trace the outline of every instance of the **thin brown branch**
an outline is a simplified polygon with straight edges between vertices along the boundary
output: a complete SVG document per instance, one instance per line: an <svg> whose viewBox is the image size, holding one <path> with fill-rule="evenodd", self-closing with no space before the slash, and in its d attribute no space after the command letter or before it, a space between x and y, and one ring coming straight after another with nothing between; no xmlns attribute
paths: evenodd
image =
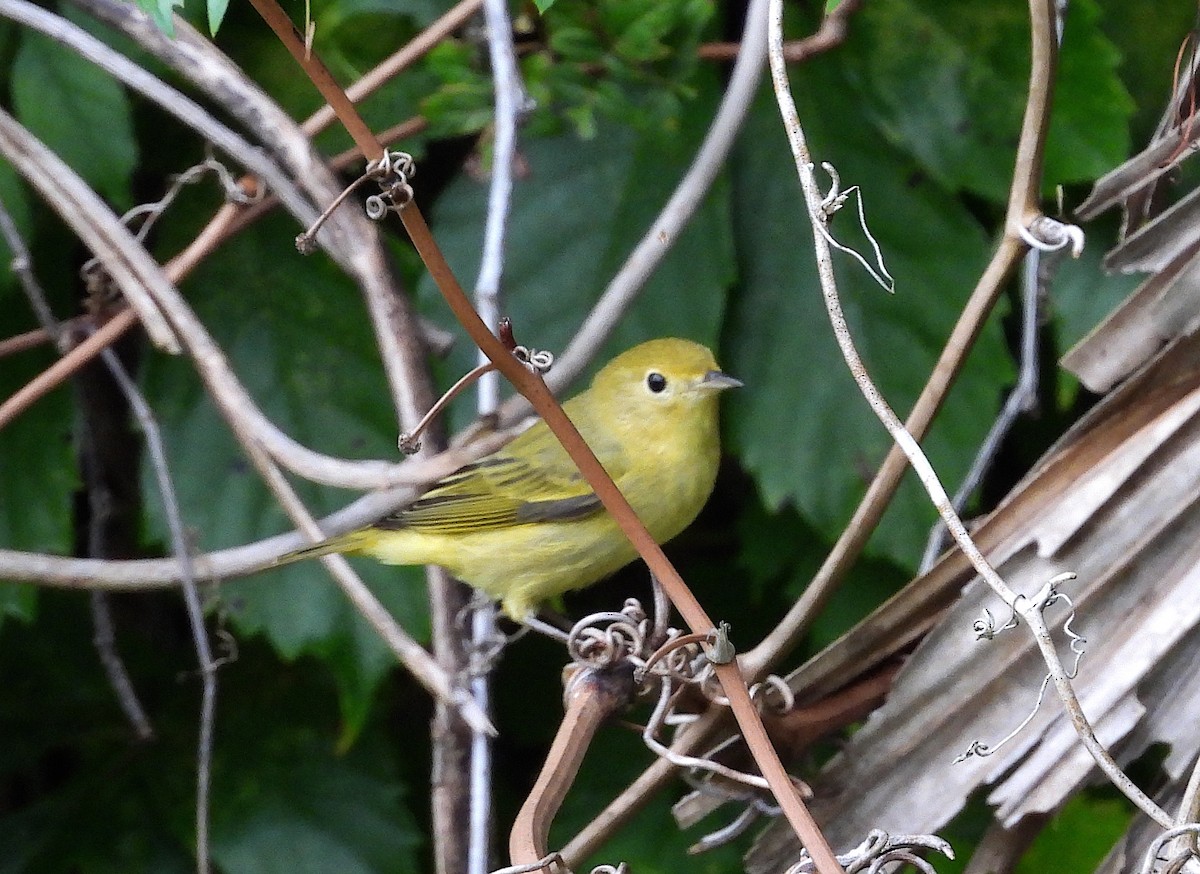
<svg viewBox="0 0 1200 874"><path fill-rule="evenodd" d="M273 0L251 0L252 5L310 79L356 144L362 154L370 161L378 160L382 156L383 149L374 134L356 110L353 102L316 54L306 47L303 35L294 26L284 10Z"/></svg>
<svg viewBox="0 0 1200 874"><path fill-rule="evenodd" d="M949 391L1003 289L1027 248L1014 229L1025 225L1037 214L1045 140L1048 127L1057 50L1053 35L1053 19L1038 0L1031 0L1033 43L1029 91L1016 155L1005 223L1005 233L962 312L926 384L904 426L917 440L922 439ZM746 656L747 668L756 680L794 647L860 554L893 496L908 463L899 445L893 445L851 520L804 593L777 627Z"/></svg>
<svg viewBox="0 0 1200 874"><path fill-rule="evenodd" d="M102 351L107 348L129 328L138 323L137 315L131 308L120 313L15 393L7 400L0 404L0 429L4 428L17 416L26 410L37 400L64 383Z"/></svg>
<svg viewBox="0 0 1200 874"><path fill-rule="evenodd" d="M1029 0L1031 20L1031 74L1006 215L1005 237L1020 239L1015 228L1025 228L1039 215L1040 191L1043 180L1044 152L1056 79L1058 43L1055 33L1055 4L1041 0Z"/></svg>
<svg viewBox="0 0 1200 874"><path fill-rule="evenodd" d="M425 55L444 39L463 26L482 7L482 0L461 0L399 50L374 68L345 90L347 98L354 103L360 102ZM302 124L303 131L311 137L328 127L337 116L332 107L333 103L326 103ZM386 144L386 136L381 134L378 139Z"/></svg>
<svg viewBox="0 0 1200 874"><path fill-rule="evenodd" d="M221 245L280 204L279 198L271 194L257 202L247 205L231 203L223 205L192 242L164 265L164 272L177 285ZM22 412L37 399L64 382L72 374L139 322L124 309L114 319L117 323L107 330L95 341L80 345L69 362L61 360L56 370L42 374L11 399L12 407L0 406L0 429ZM40 329L0 341L0 357L29 349L48 342L46 333ZM428 125L427 119L417 116L385 130L379 136L380 143L389 145L418 133ZM435 350L446 348L447 340L432 324L422 324L422 336L428 346ZM336 170L345 169L361 156L357 149L350 149L330 159L330 166ZM251 195L258 177L246 174L238 182ZM65 326L83 321L85 317L77 317Z"/></svg>
<svg viewBox="0 0 1200 874"><path fill-rule="evenodd" d="M43 329L35 329L0 341L0 358L31 350L53 342L48 333Z"/></svg>
<svg viewBox="0 0 1200 874"><path fill-rule="evenodd" d="M908 464L903 451L893 444L846 527L801 596L777 626L745 656L746 669L754 680L759 679L796 646L858 558L894 495ZM992 258L967 302L905 424L906 428L919 440L925 435L951 388L1013 270L1019 263L1024 250L1023 243L1006 236L1000 242Z"/></svg>

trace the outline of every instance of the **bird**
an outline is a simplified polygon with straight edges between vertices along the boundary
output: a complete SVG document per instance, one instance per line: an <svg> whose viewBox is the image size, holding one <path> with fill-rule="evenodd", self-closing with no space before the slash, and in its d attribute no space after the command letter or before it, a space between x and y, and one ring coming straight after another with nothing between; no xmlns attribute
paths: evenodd
<svg viewBox="0 0 1200 874"><path fill-rule="evenodd" d="M502 448L445 476L409 506L364 527L283 555L277 565L334 553L363 554L392 565L441 565L457 578L499 602L504 613L516 622L528 621L543 602L605 578L637 557L636 551L543 420L538 421ZM709 498L715 482L720 456L718 397L723 390L743 384L720 370L710 349L688 339L662 338L645 342L618 355L597 372L589 388L562 404L566 413L656 541L661 544L675 537L694 520Z"/></svg>

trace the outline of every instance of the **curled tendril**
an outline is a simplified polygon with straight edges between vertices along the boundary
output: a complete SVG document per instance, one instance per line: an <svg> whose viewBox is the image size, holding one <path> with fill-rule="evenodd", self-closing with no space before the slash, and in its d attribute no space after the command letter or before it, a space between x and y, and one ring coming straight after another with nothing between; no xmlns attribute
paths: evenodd
<svg viewBox="0 0 1200 874"><path fill-rule="evenodd" d="M779 714L788 713L795 705L795 696L793 691L784 679L771 673L760 682L753 685L749 690L751 698L760 712L770 711Z"/></svg>
<svg viewBox="0 0 1200 874"><path fill-rule="evenodd" d="M769 786L763 777L742 772L706 758L678 754L663 744L657 737L659 730L665 725L687 724L695 719L694 715L675 713L674 708L682 688L676 690L671 676L663 676L660 683L659 699L642 733L643 741L652 752L681 768L713 773L733 781L768 791Z"/></svg>
<svg viewBox="0 0 1200 874"><path fill-rule="evenodd" d="M619 612L611 611L592 614L579 620L568 634L568 654L579 664L597 668L610 666L619 661L627 659L638 665L645 664L647 640L650 629L650 621L638 600L630 598L626 601L623 609Z"/></svg>
<svg viewBox="0 0 1200 874"><path fill-rule="evenodd" d="M1078 258L1082 254L1085 244L1085 233L1077 226L1064 223L1048 216L1040 215L1031 221L1028 227L1018 225L1015 229L1018 236L1032 248L1044 252L1054 252L1069 248L1073 258Z"/></svg>
<svg viewBox="0 0 1200 874"><path fill-rule="evenodd" d="M510 866L494 870L489 874L532 874L539 871L566 870L561 854L553 852L534 863Z"/></svg>
<svg viewBox="0 0 1200 874"><path fill-rule="evenodd" d="M1010 608L1010 615L1003 626L997 627L993 616L989 609L983 608L983 616L975 621L972 626L977 640L991 640L1001 632L1017 627L1017 610L1016 605L1022 596L1018 596L1018 598Z"/></svg>
<svg viewBox="0 0 1200 874"><path fill-rule="evenodd" d="M858 874L862 872L876 874L889 864L898 862L907 863L926 874L937 874L929 861L918 855L916 851L937 851L953 861L954 854L950 843L935 835L890 835L886 832L877 829L871 831L866 839L857 847L845 854L838 855L837 859L847 874ZM802 850L801 859L787 870L785 874L809 874L816 871L815 864L806 851Z"/></svg>
<svg viewBox="0 0 1200 874"><path fill-rule="evenodd" d="M366 198L365 207L367 216L376 221L382 220L389 212L398 212L413 200L413 190L409 182L417 170L413 157L408 153L397 150L386 150L380 159L368 163L364 175L377 181L381 192Z"/></svg>
<svg viewBox="0 0 1200 874"><path fill-rule="evenodd" d="M543 376L551 370L555 361L555 356L550 351L531 349L521 345L516 345L512 351L514 356L532 370Z"/></svg>
<svg viewBox="0 0 1200 874"><path fill-rule="evenodd" d="M1013 739L1031 722L1036 715L1045 697L1047 689L1052 678L1050 674L1046 674L1043 678L1035 704L1029 713L1016 728L994 745L988 745L977 740L972 742L969 748L953 760L954 765L960 763L973 756L986 757L994 753Z"/></svg>
<svg viewBox="0 0 1200 874"><path fill-rule="evenodd" d="M1154 839L1148 847L1138 874L1165 874L1187 870L1186 865L1190 860L1200 860L1200 858L1192 847L1185 844L1172 855L1167 855L1165 848L1171 842L1183 837L1188 837L1194 840L1200 835L1200 823L1189 823L1165 831Z"/></svg>
<svg viewBox="0 0 1200 874"><path fill-rule="evenodd" d="M880 246L868 226L865 216L865 208L859 186L851 186L844 191L840 191L840 177L835 167L827 162L823 162L822 167L831 177L831 188L814 212L815 226L828 243L833 247L857 260L873 279L878 284L891 294L895 289L895 281L886 268ZM839 242L832 236L827 227L833 215L843 207L851 195L857 193L859 225L873 250L875 263L874 267L857 251ZM810 172L813 165L809 165Z"/></svg>
<svg viewBox="0 0 1200 874"><path fill-rule="evenodd" d="M468 679L485 676L494 669L510 640L498 627L495 623L491 623L489 634L478 638L468 632L474 616L480 610L495 610L493 602L481 593L476 592L467 604L457 612L454 621L467 656L466 663L462 670L463 675Z"/></svg>
<svg viewBox="0 0 1200 874"><path fill-rule="evenodd" d="M1065 594L1054 591L1044 606L1048 607L1059 601L1066 603L1070 608L1070 612L1062 624L1062 630L1069 640L1069 647L1075 658L1073 665L1067 673L1068 678L1075 679L1078 674L1079 665L1086 652L1087 639L1070 627L1076 616L1076 611L1073 601Z"/></svg>

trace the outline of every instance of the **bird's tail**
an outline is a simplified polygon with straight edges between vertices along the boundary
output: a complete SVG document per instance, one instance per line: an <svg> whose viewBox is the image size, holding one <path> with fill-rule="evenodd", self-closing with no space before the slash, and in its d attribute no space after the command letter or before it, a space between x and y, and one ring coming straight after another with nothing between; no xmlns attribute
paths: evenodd
<svg viewBox="0 0 1200 874"><path fill-rule="evenodd" d="M374 541L376 534L370 528L365 528L339 535L309 546L304 547L285 554L276 559L272 566L279 566L307 559L314 558L336 553L356 552L364 548Z"/></svg>

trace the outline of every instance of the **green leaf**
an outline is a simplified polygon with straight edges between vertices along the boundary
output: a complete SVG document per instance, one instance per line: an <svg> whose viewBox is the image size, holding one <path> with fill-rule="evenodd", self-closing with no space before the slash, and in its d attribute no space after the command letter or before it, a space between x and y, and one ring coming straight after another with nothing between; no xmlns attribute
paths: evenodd
<svg viewBox="0 0 1200 874"><path fill-rule="evenodd" d="M1058 347L1065 352L1107 317L1146 277L1142 275L1132 275L1106 272L1102 265L1103 255L1108 248L1102 234L1089 229L1089 240L1080 259L1063 257L1054 274L1047 303L1059 326Z"/></svg>
<svg viewBox="0 0 1200 874"><path fill-rule="evenodd" d="M604 48L598 39L596 33L591 29L579 26L566 25L554 29L549 38L548 45L551 51L570 61L586 63L597 63L603 58Z"/></svg>
<svg viewBox="0 0 1200 874"><path fill-rule="evenodd" d="M1029 27L1026 7L975 0L955 4L953 16L937 0L885 0L867 5L855 19L856 37L846 45L857 69L857 97L847 98L855 105L864 105L887 139L908 152L945 187L970 191L1000 204L1006 200L1028 87L1029 69ZM1057 184L1089 180L1119 162L1128 150L1127 124L1133 105L1117 76L1118 53L1100 30L1095 0L1072 3L1068 14L1046 154L1043 190L1049 195Z"/></svg>
<svg viewBox="0 0 1200 874"><path fill-rule="evenodd" d="M207 13L209 29L211 35L216 36L228 8L229 0L207 0Z"/></svg>
<svg viewBox="0 0 1200 874"><path fill-rule="evenodd" d="M183 0L136 0L138 8L150 16L157 27L170 37L174 38L173 16L175 8L183 8ZM210 10L210 27L212 23L211 10ZM211 33L217 32L214 27Z"/></svg>
<svg viewBox="0 0 1200 874"><path fill-rule="evenodd" d="M275 220L242 234L188 281L198 312L222 346L235 370L271 420L304 444L343 458L396 458L396 425L360 293L324 259L298 256L288 242L294 231ZM200 550L233 546L291 529L291 525L243 455L186 361L155 357L147 363L146 391L160 418L185 525L194 532ZM362 622L317 562L307 562L224 585L220 596L238 628L247 633L262 633L286 660L309 654L330 659L351 724L361 725L372 691L394 662L381 641L363 630ZM427 634L428 622L420 570L381 567L366 561L364 571L373 576L401 624L419 638ZM347 503L351 497L301 484L297 489L318 516ZM166 543L166 530L157 501L148 501L152 532ZM154 489L147 472L147 489Z"/></svg>
<svg viewBox="0 0 1200 874"><path fill-rule="evenodd" d="M13 99L18 119L74 169L90 185L112 202L124 206L130 204L130 180L137 158L130 107L125 92L112 78L92 64L40 34L27 31L23 35L13 66Z"/></svg>
<svg viewBox="0 0 1200 874"><path fill-rule="evenodd" d="M7 583L0 586L0 622L5 617L11 617L24 622L30 622L36 617L37 597L37 586L30 584L19 584Z"/></svg>
<svg viewBox="0 0 1200 874"><path fill-rule="evenodd" d="M419 842L417 830L408 812L400 804L399 785L376 772L364 770L332 758L316 744L294 750L286 761L278 759L240 775L233 800L218 810L214 823L213 860L222 870L253 874L327 874L376 874L408 872L420 869L414 848Z"/></svg>
<svg viewBox="0 0 1200 874"><path fill-rule="evenodd" d="M1124 835L1133 817L1129 804L1122 799L1098 798L1080 794L1071 800L1055 816L1049 827L1042 831L1016 867L1017 874L1035 874L1049 870L1066 871L1093 871L1110 850Z"/></svg>
<svg viewBox="0 0 1200 874"><path fill-rule="evenodd" d="M734 447L770 509L793 503L830 542L841 532L891 441L863 399L835 345L814 269L811 229L775 102L762 98L755 107L736 154L734 226L743 276L726 335L730 340L727 369L746 382L746 388L731 394L726 412ZM884 292L848 257L834 252L841 299L856 343L868 369L893 408L903 416L913 402L988 256L988 242L963 207L921 176L905 157L880 143L875 129L838 108L853 103L847 73L829 58L799 71L794 90L816 162L831 161L841 174L842 188L861 183L865 188L866 216L897 282L895 295ZM1011 368L996 327L989 323L924 447L952 491L997 409ZM905 567L914 564L935 514L927 499L909 482L900 493L871 547ZM835 216L830 232L869 254L867 243L857 238L855 209L850 204Z"/></svg>
<svg viewBox="0 0 1200 874"><path fill-rule="evenodd" d="M72 527L73 493L78 484L71 441L72 411L70 389L60 387L41 399L0 431L0 509L0 542L10 548L57 554L70 554L73 542ZM52 347L25 353L4 362L0 370L0 397L8 398L54 360ZM26 616L31 606L31 596L18 587L0 586L7 591L3 611ZM30 324L0 315L0 337L30 329Z"/></svg>
<svg viewBox="0 0 1200 874"><path fill-rule="evenodd" d="M556 0L534 0L534 3L540 14L543 14L553 6Z"/></svg>
<svg viewBox="0 0 1200 874"><path fill-rule="evenodd" d="M1047 137L1043 191L1052 193L1056 185L1092 180L1112 169L1130 155L1129 123L1136 107L1118 74L1123 58L1101 26L1100 7L1095 0L1082 0L1070 4L1066 21L1050 126Z"/></svg>
<svg viewBox="0 0 1200 874"><path fill-rule="evenodd" d="M569 134L527 139L520 146L525 172L516 181L505 262L505 312L512 317L519 343L561 352L612 277L650 225L685 170L714 107L716 84L711 78L677 123L638 131L601 121L597 138L584 142ZM628 313L599 357L601 363L620 350L651 337L678 335L716 346L724 311L726 290L733 276L732 245L726 209L728 189L720 180ZM457 277L469 289L477 275L486 209L487 181L458 178L439 198L431 215L436 235ZM449 327L454 324L431 281L425 276L418 289L426 314ZM455 350L445 370L451 379L473 365L473 351L465 342Z"/></svg>

